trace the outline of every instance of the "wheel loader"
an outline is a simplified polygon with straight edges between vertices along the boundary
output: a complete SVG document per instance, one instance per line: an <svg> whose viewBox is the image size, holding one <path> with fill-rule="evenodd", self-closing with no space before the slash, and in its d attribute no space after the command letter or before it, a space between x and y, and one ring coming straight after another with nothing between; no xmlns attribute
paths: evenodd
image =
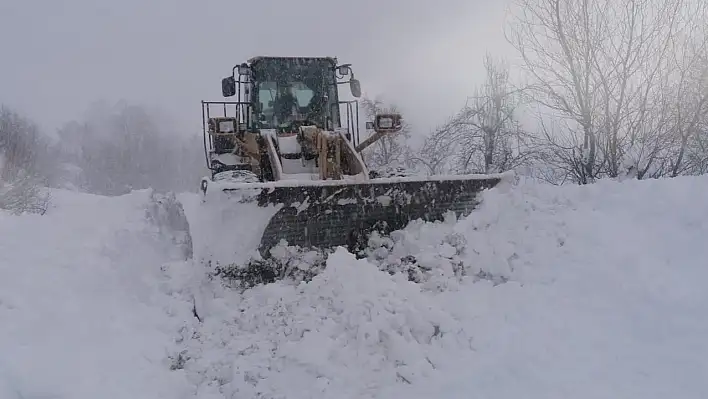
<svg viewBox="0 0 708 399"><path fill-rule="evenodd" d="M458 215L470 212L477 203L476 196L482 190L493 187L503 178L499 175L409 176L384 176L366 166L361 152L382 137L399 132L403 122L400 114L379 114L366 123L367 131L374 131L367 137L360 136L358 100L362 91L350 64L340 64L334 57L283 57L259 56L233 67L230 76L222 79L222 93L225 98L236 97L230 101L202 101L202 119L206 164L212 173L200 182L205 202L215 192L241 202L250 201L261 207L277 207L275 212L265 228L253 230L261 233L259 252L267 258L270 250L283 239L289 245L311 248L343 246L354 252L366 246L369 235L374 231L384 234L403 228L412 220L439 221L451 210ZM353 100L345 100L342 87L348 85Z"/></svg>

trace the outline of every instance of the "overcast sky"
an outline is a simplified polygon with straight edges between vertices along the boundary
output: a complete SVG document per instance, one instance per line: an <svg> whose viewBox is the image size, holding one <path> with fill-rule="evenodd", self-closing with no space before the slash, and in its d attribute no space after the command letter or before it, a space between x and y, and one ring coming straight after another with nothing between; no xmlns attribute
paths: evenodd
<svg viewBox="0 0 708 399"><path fill-rule="evenodd" d="M0 0L0 35L3 55L0 61L0 101L31 117L45 129L52 130L67 121L81 117L91 102L102 99L110 101L121 99L158 106L195 132L200 128L201 116L199 101L203 99L221 100L220 79L229 73L233 65L256 55L336 56L340 62L351 63L365 93L382 94L400 106L417 130L425 132L460 108L483 77L482 56L488 50L500 55L508 51L502 32L507 0L300 0L296 1L278 0L242 1L236 0L106 0Z"/></svg>

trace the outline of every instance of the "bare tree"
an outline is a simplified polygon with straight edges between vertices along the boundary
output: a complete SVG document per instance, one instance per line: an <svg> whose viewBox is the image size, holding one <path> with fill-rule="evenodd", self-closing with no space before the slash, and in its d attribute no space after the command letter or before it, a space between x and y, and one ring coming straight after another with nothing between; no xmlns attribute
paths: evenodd
<svg viewBox="0 0 708 399"><path fill-rule="evenodd" d="M509 170L522 165L531 154L530 147L530 136L521 127L515 115L521 103L521 91L513 87L509 79L509 68L503 60L496 60L488 53L484 60L486 79L481 87L477 88L475 96L470 98L465 108L466 117L464 123L468 128L460 141L458 157L458 166L460 171L466 172L470 171L488 173Z"/></svg>
<svg viewBox="0 0 708 399"><path fill-rule="evenodd" d="M686 154L687 163L691 164L691 173L697 175L708 173L708 127L704 123L699 132L694 137Z"/></svg>
<svg viewBox="0 0 708 399"><path fill-rule="evenodd" d="M676 176L687 173L692 174L701 170L702 159L707 155L704 151L702 138L701 134L708 123L708 33L703 25L699 26L688 26L685 33L688 37L675 45L675 52L672 61L675 66L674 83L671 88L670 92L673 97L672 115L673 119L673 142L676 148L671 161L670 176ZM702 4L704 15L708 15L705 11L708 5Z"/></svg>
<svg viewBox="0 0 708 399"><path fill-rule="evenodd" d="M667 170L667 148L673 144L670 138L677 126L675 112L678 103L688 101L698 105L700 97L683 89L671 88L671 83L683 68L690 68L691 60L683 56L676 58L689 43L695 54L704 54L704 48L696 45L696 38L703 40L697 29L705 23L706 3L687 0L566 0L518 0L519 11L507 37L521 55L524 69L533 81L532 89L533 99L556 114L552 117L567 119L561 132L544 129L547 145L555 147L545 152L558 164L564 164L572 180L584 185L601 176L618 177L629 166L638 178L661 175ZM696 124L687 123L685 116L681 121L687 129L695 130ZM681 164L680 160L673 160L674 166Z"/></svg>
<svg viewBox="0 0 708 399"><path fill-rule="evenodd" d="M426 139L417 158L418 162L426 166L429 172L434 173L453 170L465 173L490 173L508 170L520 166L530 159L530 136L520 126L515 114L521 102L520 90L513 88L509 79L509 70L504 61L494 59L487 53L484 62L487 74L484 84L477 88L475 95L469 98L467 103L459 112L438 128Z"/></svg>
<svg viewBox="0 0 708 399"><path fill-rule="evenodd" d="M594 60L593 51L602 41L606 33L606 28L593 17L593 2L589 0L518 0L521 12L508 38L520 54L524 62L525 69L535 82L530 88L534 94L534 99L550 109L556 111L573 122L569 127L571 132L580 131L582 135L582 145L580 153L573 145L571 153L566 150L566 159L572 159L573 165L579 164L583 166L576 172L578 181L582 183L589 183L596 175L597 145L595 111L599 94L599 83L593 77ZM599 1L598 6L606 5L607 1Z"/></svg>
<svg viewBox="0 0 708 399"><path fill-rule="evenodd" d="M664 87L661 80L670 70L669 58L673 35L680 32L680 13L683 1L630 0L623 3L609 3L613 8L609 10L596 10L594 14L604 13L606 20L602 24L613 30L600 45L593 49L594 75L600 84L600 127L605 174L616 178L620 172L620 166L628 139L635 144L657 150L657 132L655 128L664 126L664 120L655 115L663 116L664 107L656 107L654 103L663 93Z"/></svg>
<svg viewBox="0 0 708 399"><path fill-rule="evenodd" d="M443 124L437 127L424 141L422 145L417 151L413 151L410 156L410 160L415 168L422 169L427 175L435 175L448 173L454 170L454 161L456 138L460 135L459 132L464 126L461 122L465 113L460 112L451 117Z"/></svg>

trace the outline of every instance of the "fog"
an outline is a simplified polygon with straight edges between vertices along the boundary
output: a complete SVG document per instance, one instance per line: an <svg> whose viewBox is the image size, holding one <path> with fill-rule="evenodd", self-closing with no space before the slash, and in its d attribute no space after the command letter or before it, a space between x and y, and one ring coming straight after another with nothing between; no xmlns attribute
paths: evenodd
<svg viewBox="0 0 708 399"><path fill-rule="evenodd" d="M693 0L592 1L572 0L513 0L498 1L454 0L423 2L418 0L300 1L260 1L256 2L167 0L104 2L68 0L60 2L4 2L0 7L0 34L3 39L0 83L0 203L23 203L41 186L67 187L99 194L115 195L146 187L177 191L196 190L200 178L210 170L202 147L200 100L221 100L221 79L231 73L232 67L256 56L331 56L352 65L365 95L359 103L367 119L393 106L402 113L407 124L400 134L386 135L361 152L368 168L380 176L390 172L429 174L489 173L513 170L522 175L554 184L591 184L602 179L646 179L708 173L708 2Z"/></svg>
<svg viewBox="0 0 708 399"><path fill-rule="evenodd" d="M425 133L460 108L473 90L484 78L482 56L487 49L499 54L504 51L503 23L506 1L444 0L433 2L414 0L365 0L343 1L302 0L293 3L280 0L245 2L218 0L203 2L172 0L99 2L86 0L67 0L59 2L43 1L4 2L0 7L0 34L3 38L3 61L0 66L0 101L32 118L44 131L50 131L71 120L84 117L89 104L97 100L112 102L123 99L130 102L159 107L184 128L181 134L198 132L201 126L199 100L221 98L220 79L229 73L233 65L257 55L335 56L342 62L351 63L365 93L372 96L379 95L398 105L416 131Z"/></svg>

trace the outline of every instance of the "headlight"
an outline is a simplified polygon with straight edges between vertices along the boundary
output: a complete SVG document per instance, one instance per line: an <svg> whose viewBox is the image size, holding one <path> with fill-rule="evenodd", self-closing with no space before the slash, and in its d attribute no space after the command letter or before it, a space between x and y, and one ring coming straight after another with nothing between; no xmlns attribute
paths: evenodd
<svg viewBox="0 0 708 399"><path fill-rule="evenodd" d="M383 117L379 119L379 127L385 129L389 129L393 127L393 119L389 117Z"/></svg>

